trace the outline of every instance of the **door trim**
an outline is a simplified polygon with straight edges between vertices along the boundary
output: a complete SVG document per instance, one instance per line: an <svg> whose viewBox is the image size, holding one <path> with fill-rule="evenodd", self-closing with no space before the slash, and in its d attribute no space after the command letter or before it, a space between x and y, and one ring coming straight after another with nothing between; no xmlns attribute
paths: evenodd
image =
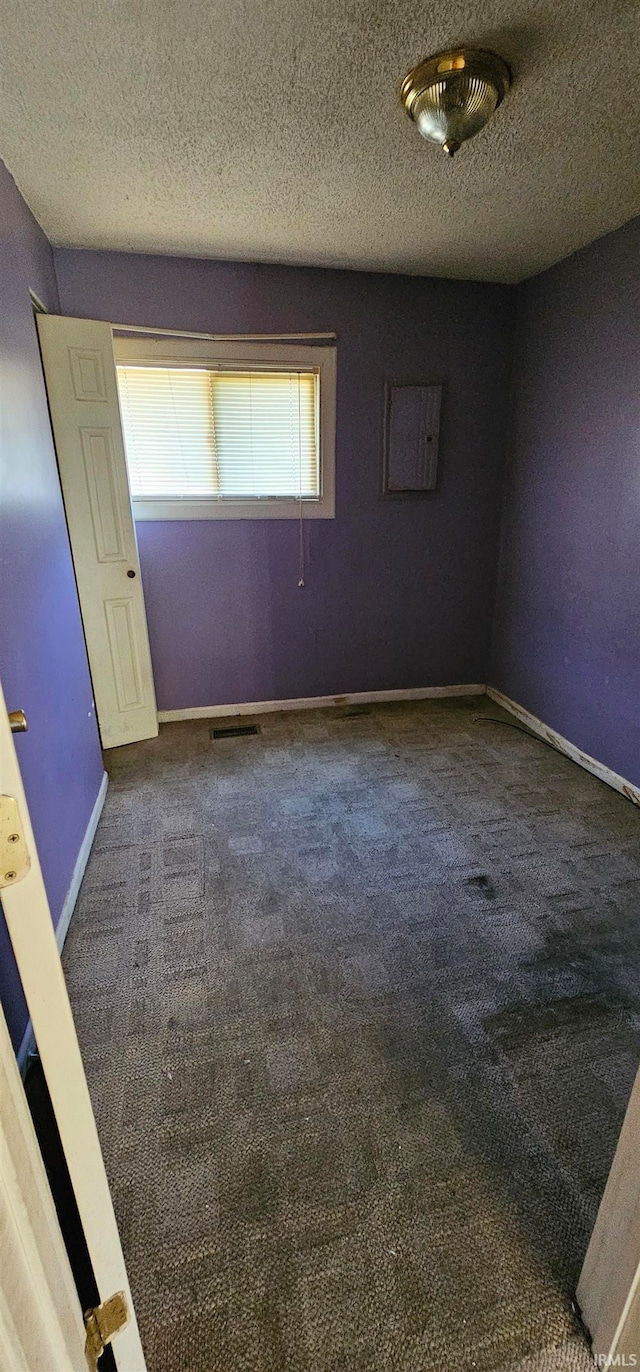
<svg viewBox="0 0 640 1372"><path fill-rule="evenodd" d="M25 877L3 888L2 899L4 914L45 1077L101 1300L106 1301L114 1292L123 1291L130 1314L128 1325L113 1338L113 1352L119 1372L147 1372L108 1181L62 968L16 752L0 682L0 791L16 799L31 863Z"/></svg>
<svg viewBox="0 0 640 1372"><path fill-rule="evenodd" d="M108 785L108 775L105 770L98 793L75 863L71 880L62 908L59 920L55 930L58 949L61 955L75 907L87 864L93 844L97 827L105 802ZM34 1046L34 1037L30 1018L16 1055L20 1071L24 1072L27 1059Z"/></svg>
<svg viewBox="0 0 640 1372"><path fill-rule="evenodd" d="M3 1014L0 1008L0 1228L3 1238L3 1260L0 1278L0 1364L20 1372L86 1372L84 1353L85 1333L80 1305L31 1117Z"/></svg>
<svg viewBox="0 0 640 1372"><path fill-rule="evenodd" d="M635 1357L640 1368L640 1070L636 1077L609 1176L599 1209L577 1288L577 1298L583 1319L592 1337L593 1351L602 1366L615 1366L613 1358L618 1357L620 1366L636 1366L632 1361L623 1362L623 1357Z"/></svg>

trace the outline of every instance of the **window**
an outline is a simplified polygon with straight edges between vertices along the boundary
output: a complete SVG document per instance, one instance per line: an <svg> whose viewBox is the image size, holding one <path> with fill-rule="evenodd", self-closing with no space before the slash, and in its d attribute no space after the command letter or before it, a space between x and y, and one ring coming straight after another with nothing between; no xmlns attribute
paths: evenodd
<svg viewBox="0 0 640 1372"><path fill-rule="evenodd" d="M153 341L116 338L114 344L123 432L135 519L300 517L334 517L335 349L261 344L219 344L179 339Z"/></svg>

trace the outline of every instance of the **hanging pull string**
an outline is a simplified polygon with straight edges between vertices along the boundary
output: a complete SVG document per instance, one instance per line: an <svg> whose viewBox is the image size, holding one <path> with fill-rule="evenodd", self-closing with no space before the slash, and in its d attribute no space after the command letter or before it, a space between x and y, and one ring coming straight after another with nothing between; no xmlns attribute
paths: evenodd
<svg viewBox="0 0 640 1372"><path fill-rule="evenodd" d="M298 372L298 443L299 465L299 571L298 588L305 588L305 558L303 516L302 481L301 427L301 397L300 374Z"/></svg>
<svg viewBox="0 0 640 1372"><path fill-rule="evenodd" d="M298 588L305 588L305 557L302 508L302 499L300 499L299 545L299 571Z"/></svg>

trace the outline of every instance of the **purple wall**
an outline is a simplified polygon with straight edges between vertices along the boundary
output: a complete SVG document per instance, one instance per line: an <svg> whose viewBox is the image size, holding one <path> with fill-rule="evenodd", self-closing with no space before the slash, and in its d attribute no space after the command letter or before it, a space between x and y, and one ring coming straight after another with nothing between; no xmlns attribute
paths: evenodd
<svg viewBox="0 0 640 1372"><path fill-rule="evenodd" d="M62 312L123 322L215 332L337 331L339 351L336 520L307 523L307 585L298 590L297 527L293 520L140 524L138 531L160 708L485 680L497 556L499 470L503 448L515 299L519 304L511 434L494 625L492 681L574 742L636 783L640 783L640 467L640 221L633 222L519 289L461 282L64 250L55 253ZM12 595L1 596L0 670L9 706L26 708L31 729L17 744L54 920L59 916L102 775L98 736L28 287L58 308L51 248L0 163L1 267L0 358L3 375L3 439L0 451L0 568ZM445 382L439 490L427 499L384 501L380 491L384 384L391 380ZM4 928L0 923L0 990L16 1044L27 1021Z"/></svg>
<svg viewBox="0 0 640 1372"><path fill-rule="evenodd" d="M305 527L308 561L305 589L298 589L298 529L295 521L172 522L137 525L159 709L485 680L498 538L497 476L502 453L514 290L493 285L299 268L263 266L71 250L55 250L62 312L120 322L211 332L337 331L338 337L337 513L335 521L309 521ZM445 382L438 490L432 497L386 501L380 497L384 384L390 380Z"/></svg>
<svg viewBox="0 0 640 1372"><path fill-rule="evenodd" d="M599 240L520 288L513 408L514 415L503 522L491 682L590 754L635 784L640 783L640 218Z"/></svg>
<svg viewBox="0 0 640 1372"><path fill-rule="evenodd" d="M4 167L0 162L0 368L2 395L2 432L0 450L0 670L8 709L24 708L30 732L17 738L17 749L53 918L57 923L103 774L81 623L50 427L34 319L27 288L31 287L51 309L59 308L51 248ZM4 922L0 917L0 995L14 1043L18 1045L28 1020Z"/></svg>

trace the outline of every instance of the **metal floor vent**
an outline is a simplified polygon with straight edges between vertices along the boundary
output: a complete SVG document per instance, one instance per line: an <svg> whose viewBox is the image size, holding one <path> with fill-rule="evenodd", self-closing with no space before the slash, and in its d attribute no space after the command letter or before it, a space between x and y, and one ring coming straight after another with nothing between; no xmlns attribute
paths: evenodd
<svg viewBox="0 0 640 1372"><path fill-rule="evenodd" d="M249 725L242 725L215 727L211 727L209 731L209 735L212 740L216 740L226 738L256 735L260 732L259 727L254 723Z"/></svg>

